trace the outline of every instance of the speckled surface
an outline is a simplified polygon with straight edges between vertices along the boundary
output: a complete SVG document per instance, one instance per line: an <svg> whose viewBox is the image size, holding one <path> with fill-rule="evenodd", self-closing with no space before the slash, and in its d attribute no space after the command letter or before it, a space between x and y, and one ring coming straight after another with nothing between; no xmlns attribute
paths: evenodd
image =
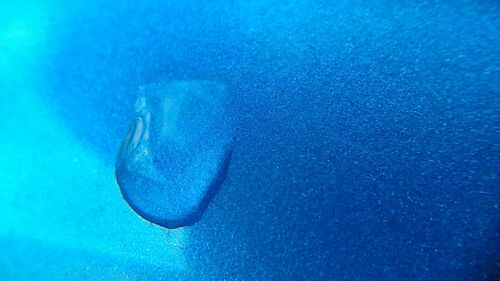
<svg viewBox="0 0 500 281"><path fill-rule="evenodd" d="M144 1L56 3L52 1L10 5L0 11L0 110L4 119L0 124L0 212L1 274L13 279L79 279L84 272L89 279L286 280L494 280L498 278L500 245L499 135L500 103L500 7L496 1L334 1L198 1L155 3ZM140 85L173 79L205 79L224 83L233 95L233 108L241 121L226 181L198 224L175 233L149 224L134 214L124 202L114 181L112 166Z"/></svg>

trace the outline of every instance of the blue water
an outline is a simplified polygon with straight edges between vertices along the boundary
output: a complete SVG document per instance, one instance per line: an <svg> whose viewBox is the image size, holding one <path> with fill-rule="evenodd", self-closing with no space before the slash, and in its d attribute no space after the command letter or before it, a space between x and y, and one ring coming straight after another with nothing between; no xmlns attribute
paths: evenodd
<svg viewBox="0 0 500 281"><path fill-rule="evenodd" d="M0 4L0 182L0 276L8 280L97 280L496 280L500 275L500 4L496 1L395 1L266 1L178 1L35 1ZM238 115L239 125L226 178L199 222L190 227L169 231L139 218L123 199L114 177L114 160L128 129L140 86L170 80L210 80L226 85L230 95L232 114Z"/></svg>

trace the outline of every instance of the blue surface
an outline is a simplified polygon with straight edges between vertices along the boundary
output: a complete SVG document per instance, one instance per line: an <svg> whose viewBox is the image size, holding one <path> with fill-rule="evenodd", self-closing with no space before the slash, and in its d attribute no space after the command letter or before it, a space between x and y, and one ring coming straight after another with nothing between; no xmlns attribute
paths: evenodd
<svg viewBox="0 0 500 281"><path fill-rule="evenodd" d="M334 1L185 1L78 1L67 3L48 1L0 5L0 137L0 248L0 275L6 279L86 279L287 280L496 280L500 269L500 140L500 6L497 1ZM137 217L122 198L113 176L113 162L128 125L139 86L162 80L214 80L227 86L240 122L227 178L201 220L194 226L173 231L159 228Z"/></svg>
<svg viewBox="0 0 500 281"><path fill-rule="evenodd" d="M189 81L179 81L161 82L140 87L140 95L135 104L135 112L130 130L123 142L117 157L115 175L123 197L136 212L147 220L170 229L193 225L201 218L209 203L226 178L233 148L235 127L237 123L230 109L228 93L224 86L210 81Z"/></svg>

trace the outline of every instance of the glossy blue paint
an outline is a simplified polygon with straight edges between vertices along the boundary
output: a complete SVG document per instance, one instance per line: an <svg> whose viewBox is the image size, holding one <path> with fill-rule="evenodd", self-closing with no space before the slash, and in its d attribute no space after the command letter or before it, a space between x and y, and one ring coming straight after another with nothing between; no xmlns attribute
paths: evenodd
<svg viewBox="0 0 500 281"><path fill-rule="evenodd" d="M81 275L105 279L270 280L496 280L498 273L500 242L499 142L500 12L497 1L296 1L78 1L62 3L48 1L1 5L0 30L0 109L4 122L0 122L1 234L1 273L9 277L77 279ZM211 80L226 86L240 124L225 181L197 224L174 232L151 225L139 217L125 203L113 178L113 163L131 120L140 85L173 80ZM76 261L69 271L66 265L68 260Z"/></svg>

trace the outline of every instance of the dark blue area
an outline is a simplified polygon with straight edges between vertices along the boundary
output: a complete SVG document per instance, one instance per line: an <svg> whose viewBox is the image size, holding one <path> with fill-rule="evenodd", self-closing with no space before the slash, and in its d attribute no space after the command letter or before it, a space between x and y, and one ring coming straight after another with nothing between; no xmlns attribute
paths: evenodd
<svg viewBox="0 0 500 281"><path fill-rule="evenodd" d="M85 4L84 11L67 24L70 30L54 35L57 50L52 69L48 70L53 86L65 94L49 100L79 136L111 162L125 133L137 89L141 84L170 79L208 79L227 84L233 96L233 107L242 120L226 182L202 221L191 229L190 259L200 276L210 279L283 280L494 280L500 269L500 196L498 174L500 167L499 137L500 133L500 6L494 1L433 1L396 3L381 1L338 1L335 5L318 1L292 1L247 3L226 1L171 1L164 3Z"/></svg>

